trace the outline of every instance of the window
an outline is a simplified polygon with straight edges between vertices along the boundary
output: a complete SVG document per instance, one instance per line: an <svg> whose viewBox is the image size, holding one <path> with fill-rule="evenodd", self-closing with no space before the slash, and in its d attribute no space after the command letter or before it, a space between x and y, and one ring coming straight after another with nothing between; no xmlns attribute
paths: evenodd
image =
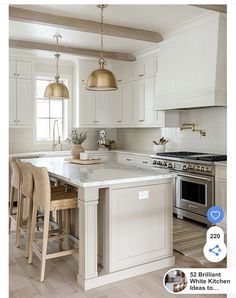
<svg viewBox="0 0 236 298"><path fill-rule="evenodd" d="M52 78L44 77L37 77L36 80L36 137L37 141L45 141L53 139L53 127L56 120L58 121L59 130L59 134L62 140L66 138L68 134L68 100L57 100L51 99L49 100L43 97L45 89L49 83L50 83L54 80ZM61 81L68 87L68 80L62 79ZM55 131L56 135L56 139L58 137L57 130L57 126Z"/></svg>

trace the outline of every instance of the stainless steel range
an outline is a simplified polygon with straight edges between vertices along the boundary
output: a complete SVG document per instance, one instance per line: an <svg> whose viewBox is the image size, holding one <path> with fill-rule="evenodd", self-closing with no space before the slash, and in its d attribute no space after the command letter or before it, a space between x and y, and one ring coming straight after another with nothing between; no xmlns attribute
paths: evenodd
<svg viewBox="0 0 236 298"><path fill-rule="evenodd" d="M160 153L151 156L153 159L153 166L157 168L165 168L177 173L177 177L175 183L174 212L180 218L187 217L209 225L210 223L207 219L207 210L215 204L214 189L215 180L214 178L215 172L214 161L222 161L227 159L226 155L181 151L179 152L170 152Z"/></svg>

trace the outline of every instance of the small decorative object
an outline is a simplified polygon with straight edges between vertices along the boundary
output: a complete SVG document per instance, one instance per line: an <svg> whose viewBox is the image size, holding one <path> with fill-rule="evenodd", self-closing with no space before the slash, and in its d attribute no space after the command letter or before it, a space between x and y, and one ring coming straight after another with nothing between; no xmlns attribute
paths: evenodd
<svg viewBox="0 0 236 298"><path fill-rule="evenodd" d="M84 152L84 148L80 145L86 140L87 136L87 132L82 132L78 134L76 130L72 130L71 134L66 140L66 142L74 144L73 145L71 149L71 153L74 159L79 159L80 157L80 153L83 152Z"/></svg>
<svg viewBox="0 0 236 298"><path fill-rule="evenodd" d="M165 144L169 141L163 137L160 137L162 138L158 141L160 142L155 142L157 141L153 140L154 146L154 152L157 153L165 152Z"/></svg>
<svg viewBox="0 0 236 298"><path fill-rule="evenodd" d="M87 152L80 152L80 159L83 160L87 160L88 159L88 155Z"/></svg>
<svg viewBox="0 0 236 298"><path fill-rule="evenodd" d="M116 149L117 149L117 145L115 140L109 140L109 145L108 146L109 150Z"/></svg>

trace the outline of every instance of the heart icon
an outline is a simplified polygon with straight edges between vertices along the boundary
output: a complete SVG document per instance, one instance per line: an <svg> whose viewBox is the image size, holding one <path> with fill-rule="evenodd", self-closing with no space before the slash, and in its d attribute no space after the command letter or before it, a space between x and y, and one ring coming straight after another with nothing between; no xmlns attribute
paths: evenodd
<svg viewBox="0 0 236 298"><path fill-rule="evenodd" d="M214 220L217 220L220 216L221 215L220 211L213 211L212 210L211 215Z"/></svg>

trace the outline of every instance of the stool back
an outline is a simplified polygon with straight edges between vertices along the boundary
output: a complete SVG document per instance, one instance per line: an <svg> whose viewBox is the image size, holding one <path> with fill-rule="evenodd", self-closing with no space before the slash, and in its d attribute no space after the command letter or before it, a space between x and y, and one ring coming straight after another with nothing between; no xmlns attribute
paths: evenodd
<svg viewBox="0 0 236 298"><path fill-rule="evenodd" d="M45 209L50 209L51 195L50 181L48 172L46 168L44 167L37 167L32 165L32 170L34 186L33 198L34 202L39 206L37 207L41 207Z"/></svg>
<svg viewBox="0 0 236 298"><path fill-rule="evenodd" d="M33 190L34 186L33 181L32 164L27 162L21 162L19 159L18 163L21 175L21 180L20 189L21 193L23 196L28 198L31 199L33 198Z"/></svg>
<svg viewBox="0 0 236 298"><path fill-rule="evenodd" d="M14 157L11 157L9 160L11 168L12 173L11 174L11 186L12 186L17 189L19 190L20 187L21 177L18 163L18 159Z"/></svg>

